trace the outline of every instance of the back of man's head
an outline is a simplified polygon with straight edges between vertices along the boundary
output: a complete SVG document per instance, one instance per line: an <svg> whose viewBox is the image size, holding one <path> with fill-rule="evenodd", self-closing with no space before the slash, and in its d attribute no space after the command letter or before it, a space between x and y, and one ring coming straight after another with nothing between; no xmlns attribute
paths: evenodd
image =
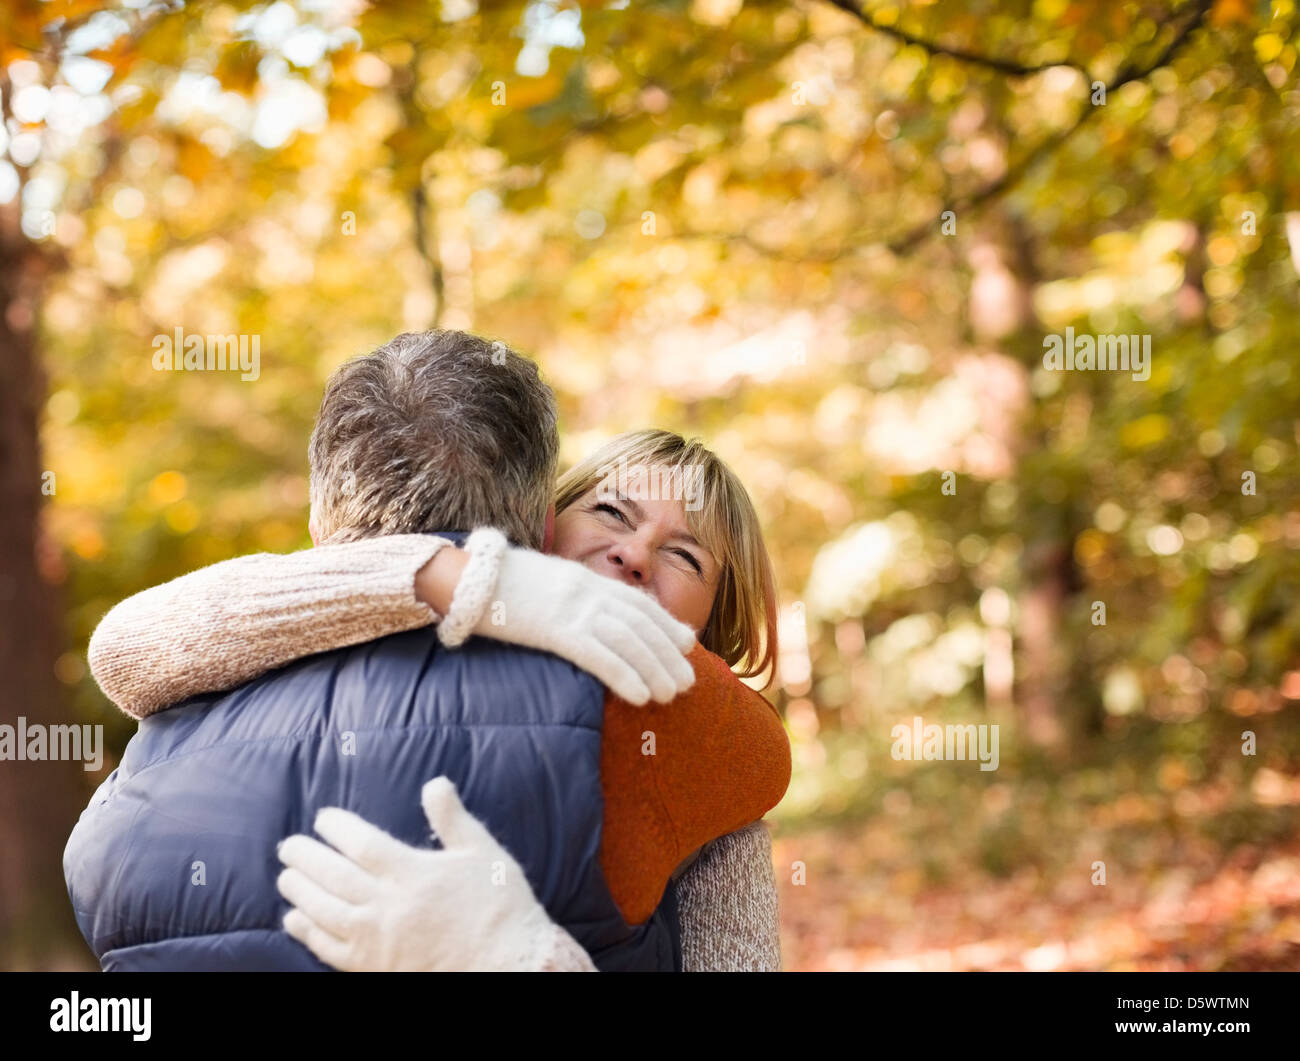
<svg viewBox="0 0 1300 1061"><path fill-rule="evenodd" d="M484 524L500 527L515 544L540 547L558 459L557 413L553 391L542 381L535 364L506 347L457 330L402 334L373 352L343 364L329 380L310 442L311 498L317 541L337 542L388 534L467 530Z"/></svg>

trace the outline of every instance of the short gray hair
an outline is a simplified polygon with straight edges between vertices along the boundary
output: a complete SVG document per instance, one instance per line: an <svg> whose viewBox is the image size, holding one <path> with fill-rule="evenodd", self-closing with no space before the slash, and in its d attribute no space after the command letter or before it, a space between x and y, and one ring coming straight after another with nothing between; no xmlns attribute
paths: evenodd
<svg viewBox="0 0 1300 1061"><path fill-rule="evenodd" d="M559 449L556 402L533 362L501 344L457 330L402 334L369 354L342 364L328 383L309 445L311 499L320 540L334 542L391 534L470 530L483 525L497 526L516 544L540 548L553 489Z"/></svg>

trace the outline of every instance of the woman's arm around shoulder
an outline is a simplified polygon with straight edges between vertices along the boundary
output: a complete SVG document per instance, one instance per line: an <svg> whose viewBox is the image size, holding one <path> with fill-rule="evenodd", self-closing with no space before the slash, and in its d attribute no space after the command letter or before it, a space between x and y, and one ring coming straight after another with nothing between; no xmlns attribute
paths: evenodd
<svg viewBox="0 0 1300 1061"><path fill-rule="evenodd" d="M125 599L108 612L93 633L88 650L90 670L108 699L137 719L200 693L228 689L301 657L428 625L438 619L437 613L416 595L416 577L449 541L434 536L413 534L387 536L318 547L289 554L254 554L211 565Z"/></svg>

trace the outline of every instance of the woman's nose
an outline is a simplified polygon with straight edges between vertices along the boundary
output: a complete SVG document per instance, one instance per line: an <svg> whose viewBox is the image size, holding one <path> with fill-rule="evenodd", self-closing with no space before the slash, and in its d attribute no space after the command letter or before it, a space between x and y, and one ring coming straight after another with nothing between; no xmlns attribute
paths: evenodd
<svg viewBox="0 0 1300 1061"><path fill-rule="evenodd" d="M622 541L612 546L607 555L608 559L619 571L622 578L627 581L639 585L646 584L650 575L648 550L635 541Z"/></svg>

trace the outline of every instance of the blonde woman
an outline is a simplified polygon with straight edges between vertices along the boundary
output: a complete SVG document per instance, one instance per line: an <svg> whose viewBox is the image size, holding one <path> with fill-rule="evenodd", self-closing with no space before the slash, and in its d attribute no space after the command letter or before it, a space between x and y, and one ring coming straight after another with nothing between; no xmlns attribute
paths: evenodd
<svg viewBox="0 0 1300 1061"><path fill-rule="evenodd" d="M511 549L490 592L468 585L475 534L464 548L424 535L396 535L346 542L315 540L319 548L285 556L262 553L217 564L129 598L107 615L91 639L90 667L107 696L135 718L198 694L235 686L298 658L440 621L443 643L456 644L471 633L553 652L589 670L630 703L669 699L675 689L652 652L627 639L614 646L568 636L552 610L563 586L529 584L527 564L510 567ZM619 436L560 477L547 536L553 554L651 595L667 612L695 632L702 648L726 663L706 679L743 689L738 677L772 676L776 651L775 591L771 567L751 501L735 474L705 446L666 431L646 430ZM322 830L335 847L297 836L282 844L282 892L295 906L284 926L326 962L340 968L383 969L399 949L408 967L470 967L485 947L527 949L525 927L556 931L531 895L515 894L475 932L463 926L479 903L466 895L450 837L484 858L510 859L467 813L446 781L426 787L424 808L447 848L439 851L411 849L341 810ZM675 869L684 970L779 970L776 898L767 828L755 821L696 852ZM630 923L652 911L664 888L657 869L646 863L644 827L620 801L637 778L618 776L612 760L605 780L607 877ZM688 818L703 805L728 798L715 777L672 776L669 762L665 784L672 818ZM360 879L363 868L388 907L368 919L356 909L330 923L341 881ZM666 704L654 726L659 741L706 739L696 721ZM576 943L539 968L587 970L594 966ZM450 919L462 927L454 934L443 930Z"/></svg>

